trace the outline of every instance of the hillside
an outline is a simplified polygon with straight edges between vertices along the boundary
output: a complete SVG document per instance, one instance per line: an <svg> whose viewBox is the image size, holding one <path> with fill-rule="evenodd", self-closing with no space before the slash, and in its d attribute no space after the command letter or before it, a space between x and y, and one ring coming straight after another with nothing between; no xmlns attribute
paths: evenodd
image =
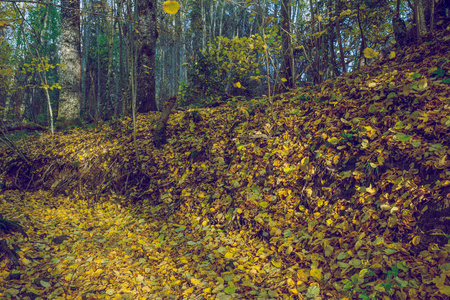
<svg viewBox="0 0 450 300"><path fill-rule="evenodd" d="M5 218L21 222L33 243L18 235L8 236L9 241L21 248L22 265L11 271L5 259L0 265L0 296L20 300L23 296L62 299L96 299L103 298L128 299L303 299L448 299L450 292L450 31L449 27L423 43L397 52L395 57L319 85L278 95L271 106L265 97L245 102L235 101L216 107L176 111L169 119L167 144L160 149L154 148L152 130L160 114L139 115L137 123L138 159L133 146L131 118L111 121L98 128L73 130L52 135L31 136L17 141L18 151L1 143L0 210Z"/></svg>

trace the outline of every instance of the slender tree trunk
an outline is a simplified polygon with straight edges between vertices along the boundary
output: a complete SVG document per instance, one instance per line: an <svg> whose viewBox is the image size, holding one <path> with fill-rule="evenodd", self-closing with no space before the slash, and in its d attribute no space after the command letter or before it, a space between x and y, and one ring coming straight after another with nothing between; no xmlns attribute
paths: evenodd
<svg viewBox="0 0 450 300"><path fill-rule="evenodd" d="M58 126L64 127L80 123L80 108L81 86L81 71L80 36L80 0L61 0L61 64L65 65L65 68L60 68L59 73L61 89L59 101Z"/></svg>
<svg viewBox="0 0 450 300"><path fill-rule="evenodd" d="M295 88L295 81L294 62L291 33L290 22L291 4L290 0L282 0L281 7L281 14L282 42L282 48L283 68L283 72L286 80L285 84L287 88Z"/></svg>
<svg viewBox="0 0 450 300"><path fill-rule="evenodd" d="M366 59L363 53L363 52L366 47L366 45L364 33L361 22L360 4L358 1L357 14L357 19L360 32L361 40L359 55L359 62L358 67L364 67L366 64Z"/></svg>
<svg viewBox="0 0 450 300"><path fill-rule="evenodd" d="M422 41L422 36L426 31L426 26L425 21L424 10L423 1L421 0L414 0L414 15L416 30L416 38L419 45Z"/></svg>
<svg viewBox="0 0 450 300"><path fill-rule="evenodd" d="M342 73L346 73L345 54L343 48L341 36L340 23L341 21L339 17L341 11L341 7L340 0L337 0L335 8L336 14L336 26L338 42L339 49L340 55L340 61L342 69Z"/></svg>
<svg viewBox="0 0 450 300"><path fill-rule="evenodd" d="M329 28L330 28L329 44L330 48L329 50L330 52L330 57L332 72L331 77L339 75L339 71L337 67L336 54L334 45L335 41L335 23L337 22L337 18L333 21L330 20ZM328 0L327 8L328 10L328 15L331 16L332 14L332 1Z"/></svg>
<svg viewBox="0 0 450 300"><path fill-rule="evenodd" d="M100 54L100 33L99 26L100 20L98 16L97 18L96 27L97 47L97 86L96 107L96 112L95 119L96 123L100 122L102 118L100 109L101 97L101 85L100 74L102 73L100 59L101 61Z"/></svg>

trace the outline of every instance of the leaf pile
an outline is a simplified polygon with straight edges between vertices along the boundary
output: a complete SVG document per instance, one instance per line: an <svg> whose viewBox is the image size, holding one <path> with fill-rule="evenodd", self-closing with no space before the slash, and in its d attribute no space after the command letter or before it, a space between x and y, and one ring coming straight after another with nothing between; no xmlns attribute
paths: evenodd
<svg viewBox="0 0 450 300"><path fill-rule="evenodd" d="M158 151L153 145L152 129L158 114L141 115L138 119L138 159L133 148L131 122L128 118L111 122L96 130L75 130L70 134L23 140L20 145L32 163L24 163L11 151L1 158L4 185L9 188L47 189L52 192L36 191L28 193L8 192L2 195L0 207L11 220L21 219L35 245L16 237L16 244L20 245L25 263L20 280L1 281L6 294L33 292L44 298L63 297L153 299L159 298L216 299L252 298L277 299L285 297L335 299L349 298L378 299L447 299L450 294L449 234L450 178L450 55L449 48L450 30L444 30L425 43L401 51L393 58L317 86L279 95L271 108L265 98L231 103L217 107L176 112L169 120L167 144ZM51 240L60 236L65 236L57 246ZM124 204L135 213L117 207ZM4 269L2 276L6 278L10 272Z"/></svg>

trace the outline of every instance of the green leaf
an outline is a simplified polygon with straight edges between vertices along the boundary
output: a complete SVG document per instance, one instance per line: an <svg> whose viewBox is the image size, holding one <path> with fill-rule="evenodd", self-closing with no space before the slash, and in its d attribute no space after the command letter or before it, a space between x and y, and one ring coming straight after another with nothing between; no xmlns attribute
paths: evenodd
<svg viewBox="0 0 450 300"><path fill-rule="evenodd" d="M450 84L450 78L447 78L441 81L443 82L441 83Z"/></svg>
<svg viewBox="0 0 450 300"><path fill-rule="evenodd" d="M410 75L410 78L413 79L417 79L421 77L421 75L417 73L414 73Z"/></svg>
<svg viewBox="0 0 450 300"><path fill-rule="evenodd" d="M350 290L353 286L354 285L353 282L352 282L348 279L344 279L342 283L344 284L343 289L345 291L346 291Z"/></svg>
<svg viewBox="0 0 450 300"><path fill-rule="evenodd" d="M223 293L219 293L219 295L218 293L216 299L223 300L229 300L233 298L229 295L227 295Z"/></svg>
<svg viewBox="0 0 450 300"><path fill-rule="evenodd" d="M268 206L268 202L264 201L265 202L260 202L259 204L262 208L266 208Z"/></svg>
<svg viewBox="0 0 450 300"><path fill-rule="evenodd" d="M444 77L445 75L445 71L442 69L437 69L437 70L433 72L433 76L434 75L439 78L440 77Z"/></svg>
<svg viewBox="0 0 450 300"><path fill-rule="evenodd" d="M407 135L403 133L397 133L395 137L398 138L396 139L402 142L405 142L409 140L412 137L409 135Z"/></svg>
<svg viewBox="0 0 450 300"><path fill-rule="evenodd" d="M51 284L48 282L41 280L40 283L43 287L47 287L45 288L51 287Z"/></svg>
<svg viewBox="0 0 450 300"><path fill-rule="evenodd" d="M388 249L384 249L385 253L388 255L390 255L395 253L398 251L395 249L386 248Z"/></svg>
<svg viewBox="0 0 450 300"><path fill-rule="evenodd" d="M235 292L235 288L232 286L227 286L224 290L225 293L228 294L234 294Z"/></svg>
<svg viewBox="0 0 450 300"><path fill-rule="evenodd" d="M320 288L317 286L310 286L307 291L306 296L309 298L313 298L317 297L320 293Z"/></svg>
<svg viewBox="0 0 450 300"><path fill-rule="evenodd" d="M361 265L361 260L359 259L355 258L349 261L349 265L351 265L355 267L356 267Z"/></svg>
<svg viewBox="0 0 450 300"><path fill-rule="evenodd" d="M433 144L433 145L429 147L429 151L432 152L433 152L439 149L444 145L441 144Z"/></svg>

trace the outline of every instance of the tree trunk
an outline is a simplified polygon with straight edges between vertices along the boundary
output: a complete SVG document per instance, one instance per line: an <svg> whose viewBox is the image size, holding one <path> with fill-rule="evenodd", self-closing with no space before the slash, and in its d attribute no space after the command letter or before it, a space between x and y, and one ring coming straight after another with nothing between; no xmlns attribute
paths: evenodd
<svg viewBox="0 0 450 300"><path fill-rule="evenodd" d="M156 94L155 69L156 65L155 64L156 44L158 36L156 15L157 9L157 4L156 0L142 0L137 2L138 25L139 39L138 61L137 68L137 103L140 103L138 111L144 113L151 111L157 111Z"/></svg>
<svg viewBox="0 0 450 300"><path fill-rule="evenodd" d="M340 55L340 61L342 69L342 73L346 73L345 55L344 54L341 36L340 23L341 21L339 17L341 10L340 0L337 0L336 7L336 26L338 42L339 49Z"/></svg>
<svg viewBox="0 0 450 300"><path fill-rule="evenodd" d="M290 25L290 19L291 5L290 0L283 0L281 4L282 40L282 47L283 69L283 74L287 80L285 84L287 88L295 88L294 60L293 53L291 32Z"/></svg>
<svg viewBox="0 0 450 300"><path fill-rule="evenodd" d="M66 67L59 70L60 84L62 88L59 97L59 106L57 126L63 128L80 123L80 108L81 86L81 71L80 26L80 0L61 0L61 57L60 62Z"/></svg>
<svg viewBox="0 0 450 300"><path fill-rule="evenodd" d="M164 109L158 122L154 132L154 142L156 147L159 148L165 143L167 139L166 134L166 130L167 124L171 111L175 104L177 99L175 95L169 99L165 102Z"/></svg>

